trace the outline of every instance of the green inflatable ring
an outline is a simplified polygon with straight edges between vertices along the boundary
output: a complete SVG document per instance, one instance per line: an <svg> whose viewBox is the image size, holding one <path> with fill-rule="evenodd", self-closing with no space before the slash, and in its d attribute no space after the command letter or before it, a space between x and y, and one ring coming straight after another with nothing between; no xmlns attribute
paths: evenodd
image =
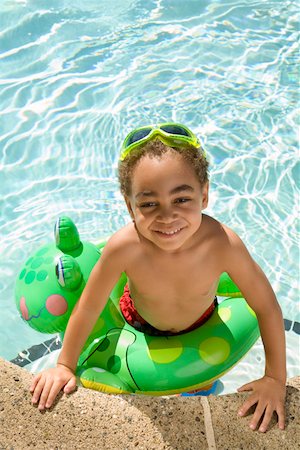
<svg viewBox="0 0 300 450"><path fill-rule="evenodd" d="M108 301L85 345L78 361L77 374L82 386L109 393L130 393L152 395L168 395L200 389L217 379L229 370L248 352L259 336L257 318L227 274L222 274L217 294L230 297L220 303L208 321L196 330L176 336L157 337L148 335L136 330L125 321L119 307L119 300L126 282L126 277L124 273L114 288ZM39 331L47 333L64 332L73 308L81 294L91 271L101 254L104 242L95 245L88 242L81 242L76 226L68 217L60 217L55 226L55 243L43 246L26 262L16 282L16 303L21 316L30 326Z"/></svg>

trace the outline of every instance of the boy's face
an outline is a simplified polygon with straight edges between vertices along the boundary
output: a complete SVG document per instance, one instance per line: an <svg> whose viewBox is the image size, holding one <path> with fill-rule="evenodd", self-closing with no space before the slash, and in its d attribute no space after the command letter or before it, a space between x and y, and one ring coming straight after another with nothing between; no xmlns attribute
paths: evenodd
<svg viewBox="0 0 300 450"><path fill-rule="evenodd" d="M138 232L145 238L163 250L168 251L174 251L186 248L192 245L194 237L200 226L202 219L201 212L208 204L208 183L202 189L193 168L177 153L169 151L160 158L145 156L138 162L133 172L131 183L131 196L125 199L130 214L135 223Z"/></svg>

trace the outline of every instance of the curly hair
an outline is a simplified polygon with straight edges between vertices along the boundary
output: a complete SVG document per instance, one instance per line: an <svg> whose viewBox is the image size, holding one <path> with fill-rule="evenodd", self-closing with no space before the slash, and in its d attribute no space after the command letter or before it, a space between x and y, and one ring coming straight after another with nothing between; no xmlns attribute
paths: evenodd
<svg viewBox="0 0 300 450"><path fill-rule="evenodd" d="M125 196L130 196L131 192L131 180L133 171L139 161L146 155L152 158L160 158L169 151L173 151L181 155L186 162L194 168L197 179L198 178L201 188L208 180L208 168L209 164L201 148L197 149L191 145L187 145L180 147L170 147L162 143L159 139L155 139L146 143L146 144L132 151L123 161L119 161L118 171L118 175L121 193Z"/></svg>

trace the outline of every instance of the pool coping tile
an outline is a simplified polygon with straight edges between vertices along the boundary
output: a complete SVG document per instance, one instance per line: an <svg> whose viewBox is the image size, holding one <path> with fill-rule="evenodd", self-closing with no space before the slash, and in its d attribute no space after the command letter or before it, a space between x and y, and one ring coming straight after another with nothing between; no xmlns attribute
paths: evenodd
<svg viewBox="0 0 300 450"><path fill-rule="evenodd" d="M62 395L52 408L42 413L36 407L32 406L29 388L33 375L21 367L0 359L1 380L0 385L0 448L18 450L35 449L74 449L129 450L133 449L150 450L204 450L265 449L295 449L299 443L299 402L300 376L289 382L287 398L287 426L285 431L280 431L274 423L268 433L264 434L250 430L248 424L249 418L238 418L237 411L246 394L233 394L214 397L183 397L179 396L159 397L103 394L79 387L76 392L68 396Z"/></svg>

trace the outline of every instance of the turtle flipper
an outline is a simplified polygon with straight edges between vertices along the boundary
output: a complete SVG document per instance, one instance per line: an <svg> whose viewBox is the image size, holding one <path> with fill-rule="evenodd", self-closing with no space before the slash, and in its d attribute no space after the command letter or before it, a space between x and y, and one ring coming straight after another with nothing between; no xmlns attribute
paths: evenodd
<svg viewBox="0 0 300 450"><path fill-rule="evenodd" d="M81 383L84 387L96 390L102 392L106 393L119 394L128 394L133 393L133 390L118 376L110 372L105 370L98 367L79 367L76 373Z"/></svg>

